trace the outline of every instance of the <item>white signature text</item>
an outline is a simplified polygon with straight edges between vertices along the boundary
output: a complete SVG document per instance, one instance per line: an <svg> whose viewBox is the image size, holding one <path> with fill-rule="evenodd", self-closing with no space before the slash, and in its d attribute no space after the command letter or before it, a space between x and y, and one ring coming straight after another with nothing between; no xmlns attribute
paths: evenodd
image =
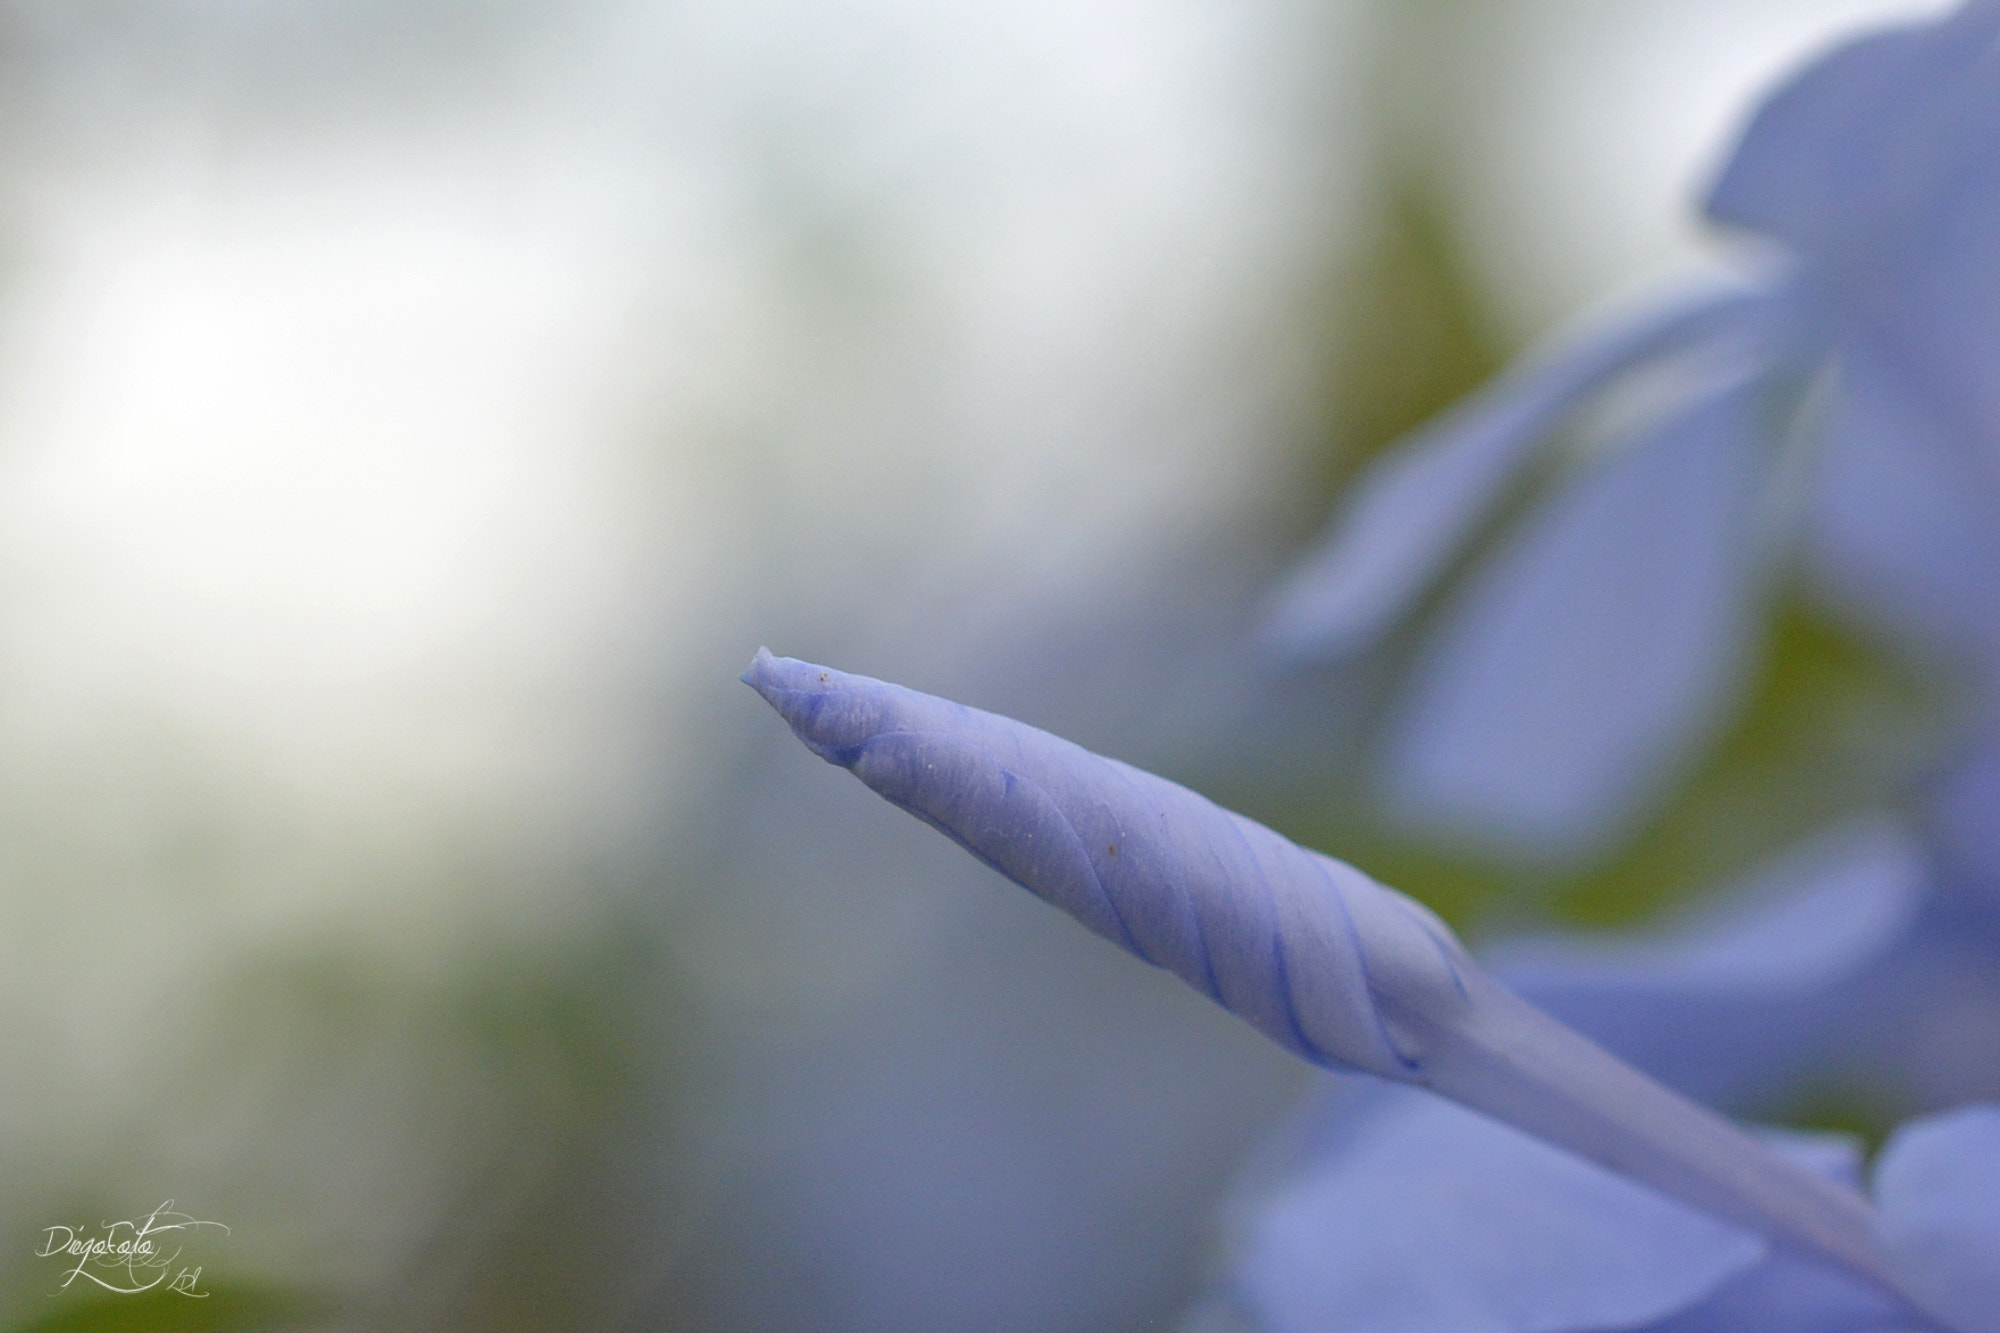
<svg viewBox="0 0 2000 1333"><path fill-rule="evenodd" d="M67 1288L79 1277L111 1291L134 1295L161 1286L187 1296L204 1298L211 1293L199 1289L200 1268L177 1265L186 1235L200 1228L216 1228L226 1235L230 1229L221 1223L204 1221L174 1210L171 1198L138 1219L102 1223L96 1228L56 1225L44 1229L44 1240L34 1253L40 1258L75 1259L75 1263L62 1274L60 1285Z"/></svg>

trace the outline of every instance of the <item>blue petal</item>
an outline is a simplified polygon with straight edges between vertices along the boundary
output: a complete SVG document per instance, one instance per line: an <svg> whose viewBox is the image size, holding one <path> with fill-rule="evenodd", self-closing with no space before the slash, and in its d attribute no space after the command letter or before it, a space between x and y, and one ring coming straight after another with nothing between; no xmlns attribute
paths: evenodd
<svg viewBox="0 0 2000 1333"><path fill-rule="evenodd" d="M1744 661L1761 582L1763 491L1774 447L1763 414L1763 384L1740 382L1679 409L1651 432L1591 466L1541 509L1460 591L1422 659L1387 740L1386 776L1394 802L1411 816L1553 857L1588 849L1634 815L1670 763L1689 755L1711 726Z"/></svg>
<svg viewBox="0 0 2000 1333"><path fill-rule="evenodd" d="M1948 437L1985 474L1983 491L2000 482L2000 462L1990 443L2000 436L2000 146L2000 5L1970 4L1947 20L1879 34L1839 50L1775 95L1754 121L1711 203L1715 215L1780 236L1807 259L1812 281L1830 295L1839 340L1900 382L1900 396L1922 409L1921 429Z"/></svg>
<svg viewBox="0 0 2000 1333"><path fill-rule="evenodd" d="M1900 1301L1840 1273L1777 1254L1722 1285L1715 1294L1689 1310L1635 1333L1879 1333L1947 1327L1955 1333L2000 1333L2000 1107L1974 1106L1904 1125L1884 1149L1875 1171L1877 1200L1889 1246L1919 1307L1944 1323L1934 1326ZM1850 1179L1855 1157L1851 1150L1827 1163ZM1801 1150L1814 1151L1810 1141L1796 1139L1784 1149L1798 1161Z"/></svg>
<svg viewBox="0 0 2000 1333"><path fill-rule="evenodd" d="M1884 31L1840 47L1773 94L1753 118L1707 202L1710 216L1777 237L1844 272L1899 259L1933 212L1971 177L1990 176L2000 145L2000 67L1994 51L2000 11L1990 4L1974 4L1946 20Z"/></svg>
<svg viewBox="0 0 2000 1333"><path fill-rule="evenodd" d="M1905 942L1929 886L1923 851L1909 831L1886 819L1869 819L1828 831L1757 871L1738 889L1720 893L1698 913L1651 937L1549 937L1502 942L1487 952L1486 963L1510 988L1657 1078L1707 1103L1737 1104L1749 1093L1782 1093L1786 1076L1825 1047L1851 1021L1842 991Z"/></svg>
<svg viewBox="0 0 2000 1333"><path fill-rule="evenodd" d="M1893 1333L1904 1328L1916 1333L1907 1304L1847 1275L1776 1252L1756 1266L1727 1280L1710 1296L1693 1307L1633 1333L1830 1333ZM1859 1144L1843 1136L1767 1130L1767 1140L1792 1160L1844 1185L1857 1184L1861 1167Z"/></svg>
<svg viewBox="0 0 2000 1333"><path fill-rule="evenodd" d="M1855 336L1844 350L1837 401L1815 480L1810 530L1812 557L1835 596L1892 628L2000 665L2000 479L1988 443L1952 430L1939 416L1937 400L1920 394L1895 356L1876 339Z"/></svg>
<svg viewBox="0 0 2000 1333"><path fill-rule="evenodd" d="M2000 122L1991 128L1986 161L1961 163L1962 173L1924 219L1924 231L1909 238L1903 253L1875 255L1872 267L1849 277L1843 342L1851 349L1864 349L1906 385L1907 396L1924 407L1928 426L1954 442L1981 472L1989 495L2000 480L2000 308ZM2000 60L1987 76L2000 88Z"/></svg>
<svg viewBox="0 0 2000 1333"><path fill-rule="evenodd" d="M1242 1202L1226 1298L1253 1327L1273 1333L1555 1333L1625 1327L1688 1307L1765 1256L1761 1240L1467 1110L1410 1092L1387 1088L1337 1097L1316 1112L1305 1150L1277 1185Z"/></svg>
<svg viewBox="0 0 2000 1333"><path fill-rule="evenodd" d="M1366 648L1394 625L1432 585L1481 525L1491 517L1525 466L1550 439L1564 417L1635 362L1672 348L1732 331L1760 314L1761 295L1727 291L1666 308L1626 326L1587 338L1547 362L1516 371L1428 426L1365 473L1314 549L1280 582L1266 614L1262 637L1281 655L1298 661L1331 661Z"/></svg>
<svg viewBox="0 0 2000 1333"><path fill-rule="evenodd" d="M1930 1309L1962 1333L2000 1333L2000 1107L1979 1105L1905 1124L1884 1147L1875 1172L1875 1192L1889 1249L1908 1285Z"/></svg>
<svg viewBox="0 0 2000 1333"><path fill-rule="evenodd" d="M2000 910L2000 842L1994 831L2000 828L2000 727L1990 727L1981 740L1941 783L1931 804L1934 821L1933 837L1953 887ZM2000 938L1995 938L1995 951L2000 954Z"/></svg>
<svg viewBox="0 0 2000 1333"><path fill-rule="evenodd" d="M1916 1323L1904 1303L1831 1270L1783 1256L1776 1256L1724 1284L1713 1296L1686 1311L1628 1333L1934 1333L1927 1326Z"/></svg>

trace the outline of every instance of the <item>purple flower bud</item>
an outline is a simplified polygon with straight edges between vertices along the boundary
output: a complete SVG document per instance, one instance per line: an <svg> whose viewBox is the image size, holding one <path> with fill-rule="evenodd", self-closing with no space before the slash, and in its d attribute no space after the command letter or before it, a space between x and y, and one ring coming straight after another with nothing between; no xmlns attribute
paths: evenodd
<svg viewBox="0 0 2000 1333"><path fill-rule="evenodd" d="M1724 1119L1651 1081L1485 977L1433 913L1349 866L1305 849L1187 789L1014 721L894 685L760 652L744 676L811 749L949 836L996 869L1144 960L1167 968L1310 1061L1423 1086L1798 1252L1831 1260L1894 1291L1869 1208L1857 1195L1797 1168Z"/></svg>

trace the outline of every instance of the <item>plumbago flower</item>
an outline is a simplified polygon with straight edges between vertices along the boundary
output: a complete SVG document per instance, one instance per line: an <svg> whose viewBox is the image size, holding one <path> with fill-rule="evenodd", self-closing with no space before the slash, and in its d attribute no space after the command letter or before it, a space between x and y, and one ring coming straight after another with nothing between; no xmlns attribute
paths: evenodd
<svg viewBox="0 0 2000 1333"><path fill-rule="evenodd" d="M1769 245L1734 282L1599 335L1503 379L1377 465L1314 551L1275 592L1265 634L1295 660L1333 660L1373 645L1440 583L1506 510L1523 512L1449 590L1386 734L1383 770L1393 804L1500 842L1561 855L1613 838L1677 761L1692 756L1725 702L1773 582L1800 564L1825 598L1961 665L1977 733L1953 766L1908 796L1904 822L1828 831L1763 876L1751 920L1698 923L1692 936L1653 943L1546 942L1502 951L1514 987L1646 1069L1703 1098L1737 1104L1776 1095L1784 1075L1827 1056L1831 1043L1933 1105L1967 1094L2000 1097L2000 786L2000 3L1853 41L1808 69L1759 109L1711 193L1707 212Z"/></svg>
<svg viewBox="0 0 2000 1333"><path fill-rule="evenodd" d="M1838 50L1769 99L1708 200L1710 215L1775 245L1729 287L1613 330L1505 379L1380 463L1275 599L1266 635L1296 660L1332 660L1368 648L1443 583L1510 510L1523 514L1446 594L1385 745L1387 786L1408 811L1533 851L1571 853L1613 837L1672 763L1693 753L1724 699L1767 592L1786 562L1803 563L1823 596L1963 665L1979 739L1907 800L1908 809L1823 832L1691 917L1639 938L1517 940L1488 951L1487 962L1514 991L1681 1091L1726 1106L1771 1105L1802 1077L1846 1066L1933 1105L2000 1093L2000 460L2000 5L1975 4L1940 22L1887 31ZM1564 1328L1855 1330L1906 1326L1860 1291L1777 1254L1666 1313L1577 1321L1575 1262L1615 1275L1621 1239L1565 1161L1488 1123L1404 1094L1346 1092L1313 1109L1235 1204L1231 1264L1211 1310L1220 1319L1279 1329ZM1908 1277L1927 1267L1934 1311L1956 1328L2000 1327L2000 1293L1991 1286L2000 1217L1993 1151L2000 1113L1985 1107L1920 1121L1891 1138L1873 1172L1881 1229ZM1852 1146L1793 1138L1771 1144L1802 1166L1859 1182ZM1956 1259L1916 1253L1944 1234Z"/></svg>
<svg viewBox="0 0 2000 1333"><path fill-rule="evenodd" d="M1305 1059L1423 1090L1413 1110L1382 1101L1337 1137L1339 1153L1309 1152L1314 1171L1287 1175L1290 1196L1255 1210L1260 1232L1214 1311L1284 1329L1540 1331L1724 1327L1705 1318L1821 1316L1815 1330L1891 1328L1993 1333L2000 1308L2000 1109L1982 1108L1910 1127L1883 1158L1872 1209L1845 1179L1838 1150L1765 1142L1635 1071L1490 979L1428 910L1344 864L1305 849L1178 786L1025 725L908 689L761 652L744 676L812 750L1122 948L1171 971Z"/></svg>
<svg viewBox="0 0 2000 1333"><path fill-rule="evenodd" d="M1984 690L2000 686L2000 5L1988 0L1934 23L1888 30L1838 49L1775 94L1757 113L1706 202L1710 218L1758 240L1709 291L1588 336L1497 381L1365 473L1319 545L1274 592L1265 637L1294 662L1331 662L1370 648L1441 588L1442 602L1387 722L1380 767L1391 807L1431 824L1556 858L1596 849L1625 829L1664 779L1698 752L1725 711L1772 586L1798 565L1836 603L1964 662Z"/></svg>

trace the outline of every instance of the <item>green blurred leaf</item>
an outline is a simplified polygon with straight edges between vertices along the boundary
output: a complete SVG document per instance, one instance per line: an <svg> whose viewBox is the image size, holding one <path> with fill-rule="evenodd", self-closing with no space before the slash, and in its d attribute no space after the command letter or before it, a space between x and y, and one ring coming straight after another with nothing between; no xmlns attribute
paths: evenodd
<svg viewBox="0 0 2000 1333"><path fill-rule="evenodd" d="M1885 1089L1852 1082L1814 1084L1777 1109L1768 1118L1773 1121L1801 1128L1849 1134L1861 1140L1867 1155L1872 1157L1900 1121L1916 1109L1906 1099L1893 1096Z"/></svg>
<svg viewBox="0 0 2000 1333"><path fill-rule="evenodd" d="M1508 350L1493 329L1485 304L1456 250L1444 216L1420 183L1406 177L1391 182L1372 242L1351 261L1334 282L1329 341L1335 350L1328 370L1324 416L1328 445L1317 458L1318 481L1329 499L1365 463L1489 379L1503 365Z"/></svg>
<svg viewBox="0 0 2000 1333"><path fill-rule="evenodd" d="M7 1333L246 1333L253 1330L296 1328L329 1320L336 1310L332 1301L317 1293L255 1283L202 1283L207 1296L195 1297L159 1289L135 1295L86 1294L64 1291L51 1296L49 1313L12 1326Z"/></svg>

